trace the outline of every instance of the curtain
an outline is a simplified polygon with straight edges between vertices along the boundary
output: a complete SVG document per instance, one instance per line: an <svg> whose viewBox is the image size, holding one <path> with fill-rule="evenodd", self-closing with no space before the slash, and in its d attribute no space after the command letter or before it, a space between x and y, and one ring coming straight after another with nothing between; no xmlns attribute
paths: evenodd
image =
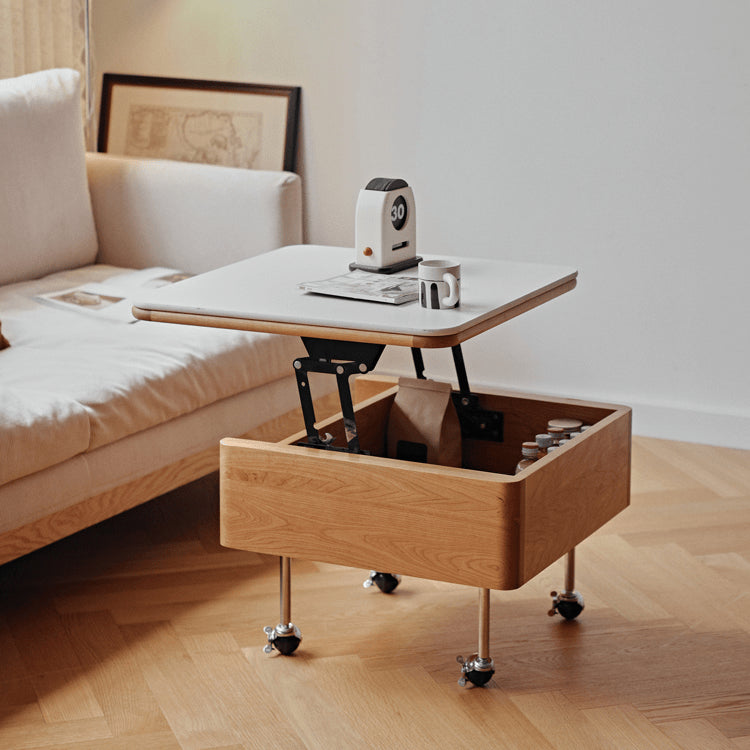
<svg viewBox="0 0 750 750"><path fill-rule="evenodd" d="M88 137L93 109L93 99L90 83L91 79L89 45L89 0L0 0L0 79L57 67L68 67L78 70L82 77L82 111Z"/></svg>

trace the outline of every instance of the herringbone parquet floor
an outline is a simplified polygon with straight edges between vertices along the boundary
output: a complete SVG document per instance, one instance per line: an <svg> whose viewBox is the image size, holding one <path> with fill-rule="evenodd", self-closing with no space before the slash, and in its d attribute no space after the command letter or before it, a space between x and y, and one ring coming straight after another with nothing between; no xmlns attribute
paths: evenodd
<svg viewBox="0 0 750 750"><path fill-rule="evenodd" d="M131 750L277 748L661 748L750 750L750 452L635 438L631 507L578 548L577 587L586 599L586 611L573 624L546 616L549 590L562 585L562 562L516 592L492 592L491 652L498 672L487 688L460 689L455 656L476 651L476 591L470 588L407 578L391 597L361 587L364 571L298 561L293 564L293 620L302 628L303 644L293 657L264 655L262 626L278 621L277 560L219 547L215 477L211 477L0 568L0 749ZM476 542L467 528L467 546Z"/></svg>

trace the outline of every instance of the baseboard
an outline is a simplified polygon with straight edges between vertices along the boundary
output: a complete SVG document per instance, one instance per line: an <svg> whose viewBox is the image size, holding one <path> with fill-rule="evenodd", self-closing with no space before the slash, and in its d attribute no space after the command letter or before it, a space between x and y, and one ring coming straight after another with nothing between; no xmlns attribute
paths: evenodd
<svg viewBox="0 0 750 750"><path fill-rule="evenodd" d="M750 449L750 416L715 413L688 409L645 404L631 403L633 411L633 434L642 436L745 449Z"/></svg>

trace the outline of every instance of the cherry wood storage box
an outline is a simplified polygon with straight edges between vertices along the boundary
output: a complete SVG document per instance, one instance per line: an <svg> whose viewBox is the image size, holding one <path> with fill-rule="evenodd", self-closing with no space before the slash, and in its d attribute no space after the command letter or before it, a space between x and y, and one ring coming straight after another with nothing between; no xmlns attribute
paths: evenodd
<svg viewBox="0 0 750 750"><path fill-rule="evenodd" d="M357 455L296 445L305 439L304 431L277 444L232 438L221 441L220 472L221 494L221 543L229 547L495 589L518 588L586 538L629 504L631 433L631 410L626 407L571 400L550 399L515 393L479 394L479 407L504 413L504 442L463 439L463 469L384 458L389 411L397 390L396 386L360 404L356 411L361 446L373 455ZM518 475L513 474L524 441L545 430L548 418L573 417L592 427ZM346 445L340 414L317 425L336 437L336 445Z"/></svg>

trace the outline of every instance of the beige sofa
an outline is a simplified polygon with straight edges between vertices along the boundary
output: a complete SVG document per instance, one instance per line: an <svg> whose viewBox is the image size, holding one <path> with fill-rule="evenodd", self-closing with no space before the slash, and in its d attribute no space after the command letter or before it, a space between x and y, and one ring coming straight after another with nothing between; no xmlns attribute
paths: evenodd
<svg viewBox="0 0 750 750"><path fill-rule="evenodd" d="M282 172L262 172L189 163L134 159L85 153L80 111L80 80L73 70L52 70L0 82L0 326L9 346L0 350L0 564L204 475L218 467L218 442L223 436L240 435L296 407L298 399L291 361L303 351L295 338L134 321L129 315L128 289L148 276L167 277L175 271L197 273L284 245L301 242L301 188L298 176ZM38 297L90 285L114 291L98 298L90 292L69 302ZM158 269L133 277L132 269ZM109 305L108 296L124 299Z"/></svg>

